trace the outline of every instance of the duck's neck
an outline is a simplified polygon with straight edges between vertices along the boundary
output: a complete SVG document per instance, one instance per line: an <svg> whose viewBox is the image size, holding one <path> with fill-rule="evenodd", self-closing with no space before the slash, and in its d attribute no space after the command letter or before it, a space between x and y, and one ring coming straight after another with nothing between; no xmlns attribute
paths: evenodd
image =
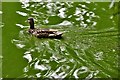
<svg viewBox="0 0 120 80"><path fill-rule="evenodd" d="M34 21L33 20L29 23L30 25L30 29L35 29L34 26Z"/></svg>

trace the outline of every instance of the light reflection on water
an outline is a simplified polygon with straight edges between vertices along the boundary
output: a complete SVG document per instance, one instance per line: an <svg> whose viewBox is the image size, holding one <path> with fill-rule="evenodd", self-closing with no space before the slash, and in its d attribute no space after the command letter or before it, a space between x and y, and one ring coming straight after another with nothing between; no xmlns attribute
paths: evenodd
<svg viewBox="0 0 120 80"><path fill-rule="evenodd" d="M26 11L28 11L28 13L23 12L19 11L17 11L15 12L23 16L29 16L27 17L31 16L34 17L35 21L39 24L44 24L42 25L51 24L60 24L65 21L68 21L66 22L70 23L75 26L90 27L90 26L93 27L98 23L94 20L100 17L94 13L94 11L89 10L89 7L85 5L89 4L88 5L91 3L84 3L80 4L82 3L72 2L60 2L56 1L58 2L45 2L35 3L35 2L33 3L25 2L22 4L22 8L25 8ZM28 6L25 5L29 4L28 5Z"/></svg>
<svg viewBox="0 0 120 80"><path fill-rule="evenodd" d="M40 25L43 27L45 27L41 25L45 25L48 27L60 29L62 31L64 31L63 38L61 39L39 39L30 35L26 29L20 31L19 38L18 40L14 39L11 41L19 48L21 48L25 50L23 58L25 58L28 62L28 63L24 69L24 77L35 77L62 78L67 78L65 77L74 78L81 78L90 79L94 77L111 77L112 72L113 73L117 71L109 64L113 64L117 66L115 63L116 63L117 59L115 55L116 53L117 55L116 48L117 43L115 42L118 34L116 29L112 29L113 31L110 29L99 31L92 30L97 24L96 20L100 18L99 16L95 14L94 10L92 11L85 5L90 3L81 4L81 3L66 2L42 3L30 3L26 2L26 3L22 5L22 8L26 8L24 9L29 12L27 13L26 13L18 11L16 12L21 15L30 17L31 16L35 18L36 24ZM58 18L58 22L54 23L55 26L50 26L45 24L54 24L48 19L56 17L55 20ZM68 9L72 9L74 7L73 4L76 5L74 9L75 12L71 12L73 14L67 13ZM28 26L24 26L21 24L15 24L18 26L22 28L26 28ZM106 60L109 59L110 57L110 59L115 58L114 62L110 62ZM110 35L110 38L106 37ZM60 23L59 21L60 19L61 21ZM67 25L65 24L69 24L69 26ZM103 43L106 42L108 43Z"/></svg>

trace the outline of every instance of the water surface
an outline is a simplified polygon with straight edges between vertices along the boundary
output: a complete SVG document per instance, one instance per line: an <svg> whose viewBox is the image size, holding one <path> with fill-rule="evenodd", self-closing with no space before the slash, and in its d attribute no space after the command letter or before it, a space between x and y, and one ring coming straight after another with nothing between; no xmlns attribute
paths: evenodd
<svg viewBox="0 0 120 80"><path fill-rule="evenodd" d="M116 12L118 3L115 3L115 7L109 8L110 2L96 3L66 2L39 2L41 3L32 2L28 3L22 2L22 4L18 3L3 3L3 8L6 5L12 6L18 4L20 8L11 8L11 10L14 9L12 14L14 14L16 22L14 20L10 22L6 19L11 17L6 14L2 14L7 18L3 18L3 21L5 21L6 27L3 28L3 56L5 57L3 60L3 77L15 77L20 78L24 77L29 78L65 78L83 78L87 79L96 78L117 78L118 74L118 54L117 56L118 50L118 15L112 15ZM35 19L35 23L36 27L49 28L54 28L64 32L63 37L62 39L46 39L42 38L40 39L30 35L29 34L27 30L29 26L28 25L28 24L24 22L28 17L32 17ZM10 8L7 8L2 11L4 11L8 12ZM9 68L11 67L10 73L8 69L5 68ZM7 27L14 24L12 27L13 28ZM10 31L10 34L8 35L7 31ZM16 64L14 65L10 65L10 63ZM12 75L17 74L14 76ZM12 68L15 67L14 69ZM17 68L19 67L20 69ZM17 72L15 71L18 70ZM12 73L11 75L9 74Z"/></svg>

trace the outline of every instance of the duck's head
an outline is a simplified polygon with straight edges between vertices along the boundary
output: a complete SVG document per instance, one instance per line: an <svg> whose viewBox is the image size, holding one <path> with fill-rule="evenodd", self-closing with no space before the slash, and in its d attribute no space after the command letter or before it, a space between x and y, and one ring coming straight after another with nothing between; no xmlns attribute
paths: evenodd
<svg viewBox="0 0 120 80"><path fill-rule="evenodd" d="M34 29L34 19L32 18L28 18L28 21L30 25L30 29Z"/></svg>

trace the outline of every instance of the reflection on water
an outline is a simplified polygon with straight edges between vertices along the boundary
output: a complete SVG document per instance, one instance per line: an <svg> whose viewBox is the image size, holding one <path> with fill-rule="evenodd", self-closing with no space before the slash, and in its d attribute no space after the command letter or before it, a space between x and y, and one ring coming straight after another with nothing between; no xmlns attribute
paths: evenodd
<svg viewBox="0 0 120 80"><path fill-rule="evenodd" d="M0 14L2 14L2 11L0 11Z"/></svg>
<svg viewBox="0 0 120 80"><path fill-rule="evenodd" d="M17 11L15 12L23 16L29 16L27 17L31 16L34 17L37 23L40 24L45 24L43 25L50 24L59 24L65 21L69 22L70 23L75 26L90 27L92 27L96 25L98 23L94 20L100 17L96 15L94 11L95 10L90 10L88 5L91 3L86 3L70 2L61 2L55 1L57 2L45 2L35 3L37 2L32 3L26 2L22 2L23 4L22 3L22 8L25 8L26 11L28 11L28 13L23 12L19 11Z"/></svg>
<svg viewBox="0 0 120 80"><path fill-rule="evenodd" d="M0 11L0 28L4 26L3 22L2 24L2 19L1 18L3 17L1 17L3 13L4 12Z"/></svg>
<svg viewBox="0 0 120 80"><path fill-rule="evenodd" d="M97 20L101 17L94 12L95 8L92 8L92 11L87 5L91 4L89 3L69 2L45 2L35 3L23 2L22 6L28 13L17 11L17 13L22 15L25 16L30 16L34 17L36 21L36 25L41 25L41 27L45 27L56 28L64 32L63 37L62 39L42 39L44 38L39 39L33 36L29 35L27 29L21 30L19 33L19 39L13 39L12 42L13 43L19 48L21 48L25 50L23 58L25 58L28 62L28 63L24 69L24 73L23 76L26 77L37 77L46 78L44 77L53 78L81 78L90 79L96 77L102 77L106 78L111 77L116 77L117 75L117 45L117 36L118 34L117 29L113 28L104 29L100 31L96 31L95 27L97 24ZM15 24L18 26L22 28L27 28L21 24ZM54 24L54 26L49 26L50 24ZM96 3L90 3L92 4L97 5ZM42 26L42 25L46 25L47 26Z"/></svg>

